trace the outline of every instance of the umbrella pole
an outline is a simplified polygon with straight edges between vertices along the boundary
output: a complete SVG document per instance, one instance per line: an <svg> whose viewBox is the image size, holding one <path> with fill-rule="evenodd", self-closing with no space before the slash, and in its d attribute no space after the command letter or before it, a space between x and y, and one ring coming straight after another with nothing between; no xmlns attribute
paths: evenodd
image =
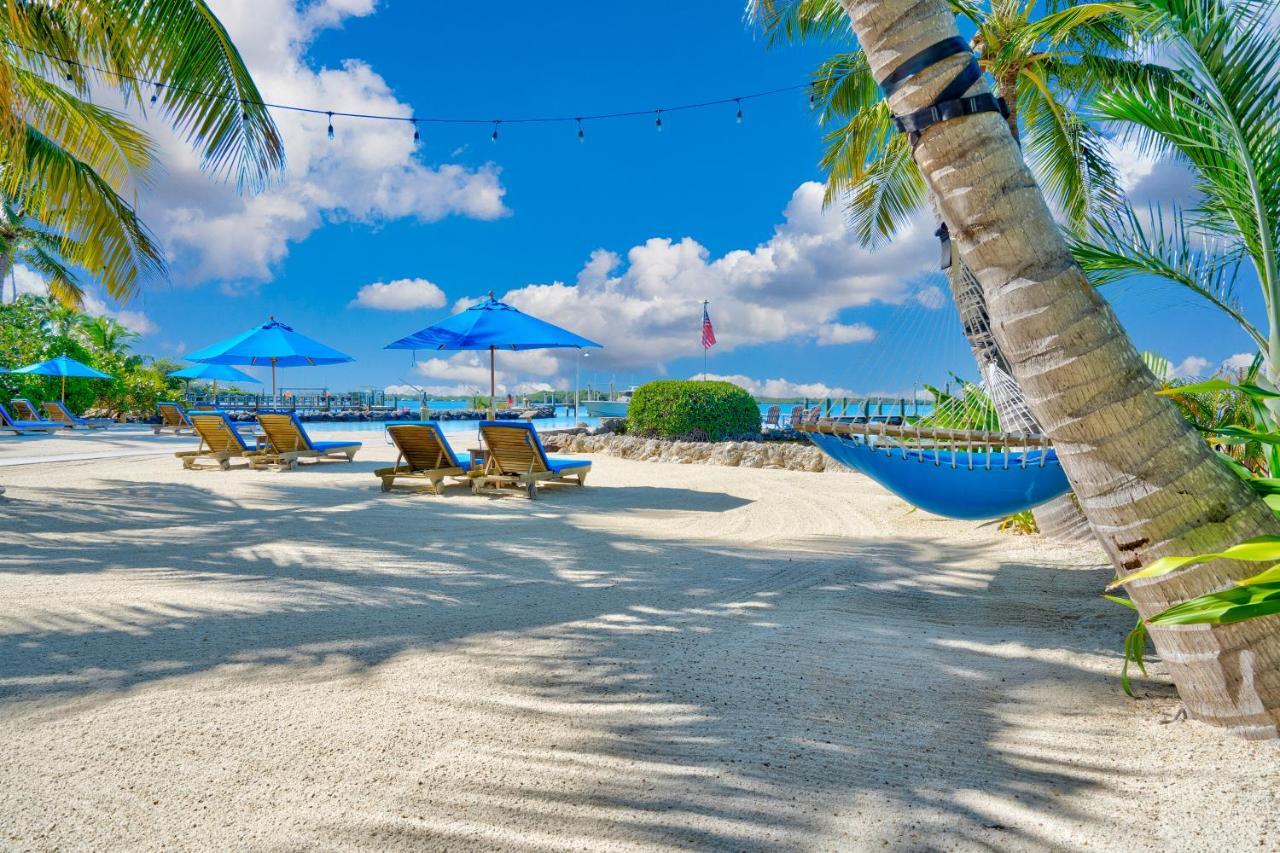
<svg viewBox="0 0 1280 853"><path fill-rule="evenodd" d="M495 347L490 346L491 388L489 414L489 420L496 420L495 409L496 381L495 362Z"/></svg>
<svg viewBox="0 0 1280 853"><path fill-rule="evenodd" d="M272 381L272 406L275 407L276 389L276 358L272 357L271 361Z"/></svg>
<svg viewBox="0 0 1280 853"><path fill-rule="evenodd" d="M65 406L66 377L65 375L61 377L61 403Z"/></svg>

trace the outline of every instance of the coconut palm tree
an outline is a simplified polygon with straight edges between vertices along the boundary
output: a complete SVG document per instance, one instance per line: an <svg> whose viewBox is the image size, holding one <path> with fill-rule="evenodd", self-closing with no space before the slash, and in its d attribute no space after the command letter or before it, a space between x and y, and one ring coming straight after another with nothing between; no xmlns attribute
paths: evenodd
<svg viewBox="0 0 1280 853"><path fill-rule="evenodd" d="M112 318L104 316L81 316L79 323L79 330L88 344L100 353L111 356L124 356L130 348L130 342L140 337L139 333L132 330Z"/></svg>
<svg viewBox="0 0 1280 853"><path fill-rule="evenodd" d="M1040 424L1053 440L1082 507L1120 576L1132 573L1160 556L1213 551L1259 534L1280 535L1280 522L1240 478L1224 467L1168 400L1155 396L1156 384L1107 303L1099 296L1075 261L1006 121L989 111L936 124L921 135L912 155L957 244L960 256L981 282L997 341ZM1229 625L1153 626L1151 634L1191 715L1248 737L1280 737L1280 619L1269 617ZM931 44L959 35L954 13L945 0L841 0L874 78L880 79ZM1144 617L1251 575L1249 564L1223 559L1190 573L1173 573L1133 587L1130 594ZM888 105L898 115L925 108L969 60L956 54L930 66L892 94ZM988 83L979 78L967 94L989 91Z"/></svg>
<svg viewBox="0 0 1280 853"><path fill-rule="evenodd" d="M1187 290L1228 314L1265 355L1272 386L1280 384L1280 108L1280 38L1274 25L1277 2L1237 3L1220 0L1132 0L1135 7L1149 14L1151 46L1173 70L1156 80L1140 73L1119 78L1095 100L1097 116L1111 121L1149 152L1173 158L1191 169L1199 199L1188 212L1173 204L1168 215L1158 209L1145 216L1130 209L1098 220L1089 239L1075 241L1077 255L1098 284L1142 274ZM1266 310L1266 324L1254 325L1241 308L1235 294L1236 272L1241 262L1254 271Z"/></svg>
<svg viewBox="0 0 1280 853"><path fill-rule="evenodd" d="M77 307L83 303L83 288L77 275L62 252L75 243L74 238L57 235L15 210L12 205L0 202L0 292L3 292L3 280L11 274L16 263L21 263L39 273L46 281L50 296L69 307ZM16 279L13 284L12 299L16 301L18 295Z"/></svg>
<svg viewBox="0 0 1280 853"><path fill-rule="evenodd" d="M970 41L982 69L995 81L995 91L1007 103L1009 129L1023 142L1025 154L1052 204L1075 226L1119 203L1117 175L1108 155L1105 139L1079 112L1113 78L1135 63L1125 57L1132 14L1125 4L1105 2L1060 7L1031 0L952 0L951 7L974 33ZM829 127L822 165L827 175L827 202L843 201L855 233L867 245L889 237L927 203L925 184L911 156L909 139L893 130L892 118L862 51L837 53L815 71L812 95L821 108L820 121ZM816 38L850 41L850 32L838 0L753 0L748 9L772 42Z"/></svg>
<svg viewBox="0 0 1280 853"><path fill-rule="evenodd" d="M99 278L111 295L125 299L146 279L165 275L164 257L155 239L136 215L133 198L153 167L153 150L147 135L117 112L92 103L91 98L109 93L164 118L202 154L205 169L215 177L233 179L246 191L261 187L284 163L280 136L227 32L203 0L65 0L55 3L0 0L0 164L0 192L21 221L32 219L61 240L58 253L64 261ZM161 81L154 89L145 80Z"/></svg>

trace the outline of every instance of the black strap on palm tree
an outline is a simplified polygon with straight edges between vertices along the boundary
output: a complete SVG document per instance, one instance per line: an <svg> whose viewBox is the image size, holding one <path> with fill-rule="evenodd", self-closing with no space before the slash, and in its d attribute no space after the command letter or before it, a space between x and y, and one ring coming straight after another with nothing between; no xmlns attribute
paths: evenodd
<svg viewBox="0 0 1280 853"><path fill-rule="evenodd" d="M886 100L908 79L940 61L960 53L969 53L970 61L944 88L929 106L903 116L894 115L893 120L898 130L908 134L913 150L923 131L937 123L965 116L988 112L998 112L1007 120L1009 111L1006 102L989 92L966 97L964 93L981 77L982 72L968 45L962 37L954 36L937 42L907 59L886 76L879 84ZM948 269L953 261L948 226L942 221L935 232L941 243L941 269Z"/></svg>

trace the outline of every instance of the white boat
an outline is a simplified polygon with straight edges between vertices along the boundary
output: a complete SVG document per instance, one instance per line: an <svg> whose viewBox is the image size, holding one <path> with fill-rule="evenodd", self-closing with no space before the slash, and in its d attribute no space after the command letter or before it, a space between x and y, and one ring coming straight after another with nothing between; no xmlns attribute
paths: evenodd
<svg viewBox="0 0 1280 853"><path fill-rule="evenodd" d="M630 402L623 400L612 401L602 400L584 401L583 405L591 417L626 417L628 408Z"/></svg>

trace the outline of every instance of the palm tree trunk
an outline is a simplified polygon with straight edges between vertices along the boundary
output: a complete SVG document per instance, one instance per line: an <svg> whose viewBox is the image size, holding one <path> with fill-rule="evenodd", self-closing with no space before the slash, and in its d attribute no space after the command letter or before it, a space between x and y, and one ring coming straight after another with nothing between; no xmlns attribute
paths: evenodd
<svg viewBox="0 0 1280 853"><path fill-rule="evenodd" d="M996 344L984 296L980 285L973 273L955 254L953 246L952 261L947 270L948 284L972 353L1003 430L1042 433L1042 428L1030 412L1021 389L1012 378L1009 365ZM1093 542L1095 537L1075 497L1069 493L1032 510L1039 532L1047 538L1061 543L1078 544Z"/></svg>
<svg viewBox="0 0 1280 853"><path fill-rule="evenodd" d="M1280 522L1240 479L1227 470L1169 402L1154 395L1155 383L1107 303L1094 291L1073 259L1002 116L984 113L937 124L922 134L914 156L952 230L961 256L982 284L996 339L1036 418L1053 441L1085 513L1119 573L1127 574L1163 555L1203 553L1261 534L1280 535ZM1280 618L1274 616L1223 626L1181 626L1153 629L1151 634L1192 716L1250 738L1280 737ZM924 48L959 33L946 0L841 0L878 80ZM1138 611L1147 616L1194 596L1225 588L1257 568L1249 564L1218 561L1130 587ZM969 59L962 55L948 58L910 79L890 98L895 114L926 108ZM969 92L988 91L981 80Z"/></svg>
<svg viewBox="0 0 1280 853"><path fill-rule="evenodd" d="M0 252L0 302L3 302L3 297L4 283L5 279L11 275L13 268L13 256L8 252ZM12 302L16 303L18 295L17 292L16 277L12 283Z"/></svg>

